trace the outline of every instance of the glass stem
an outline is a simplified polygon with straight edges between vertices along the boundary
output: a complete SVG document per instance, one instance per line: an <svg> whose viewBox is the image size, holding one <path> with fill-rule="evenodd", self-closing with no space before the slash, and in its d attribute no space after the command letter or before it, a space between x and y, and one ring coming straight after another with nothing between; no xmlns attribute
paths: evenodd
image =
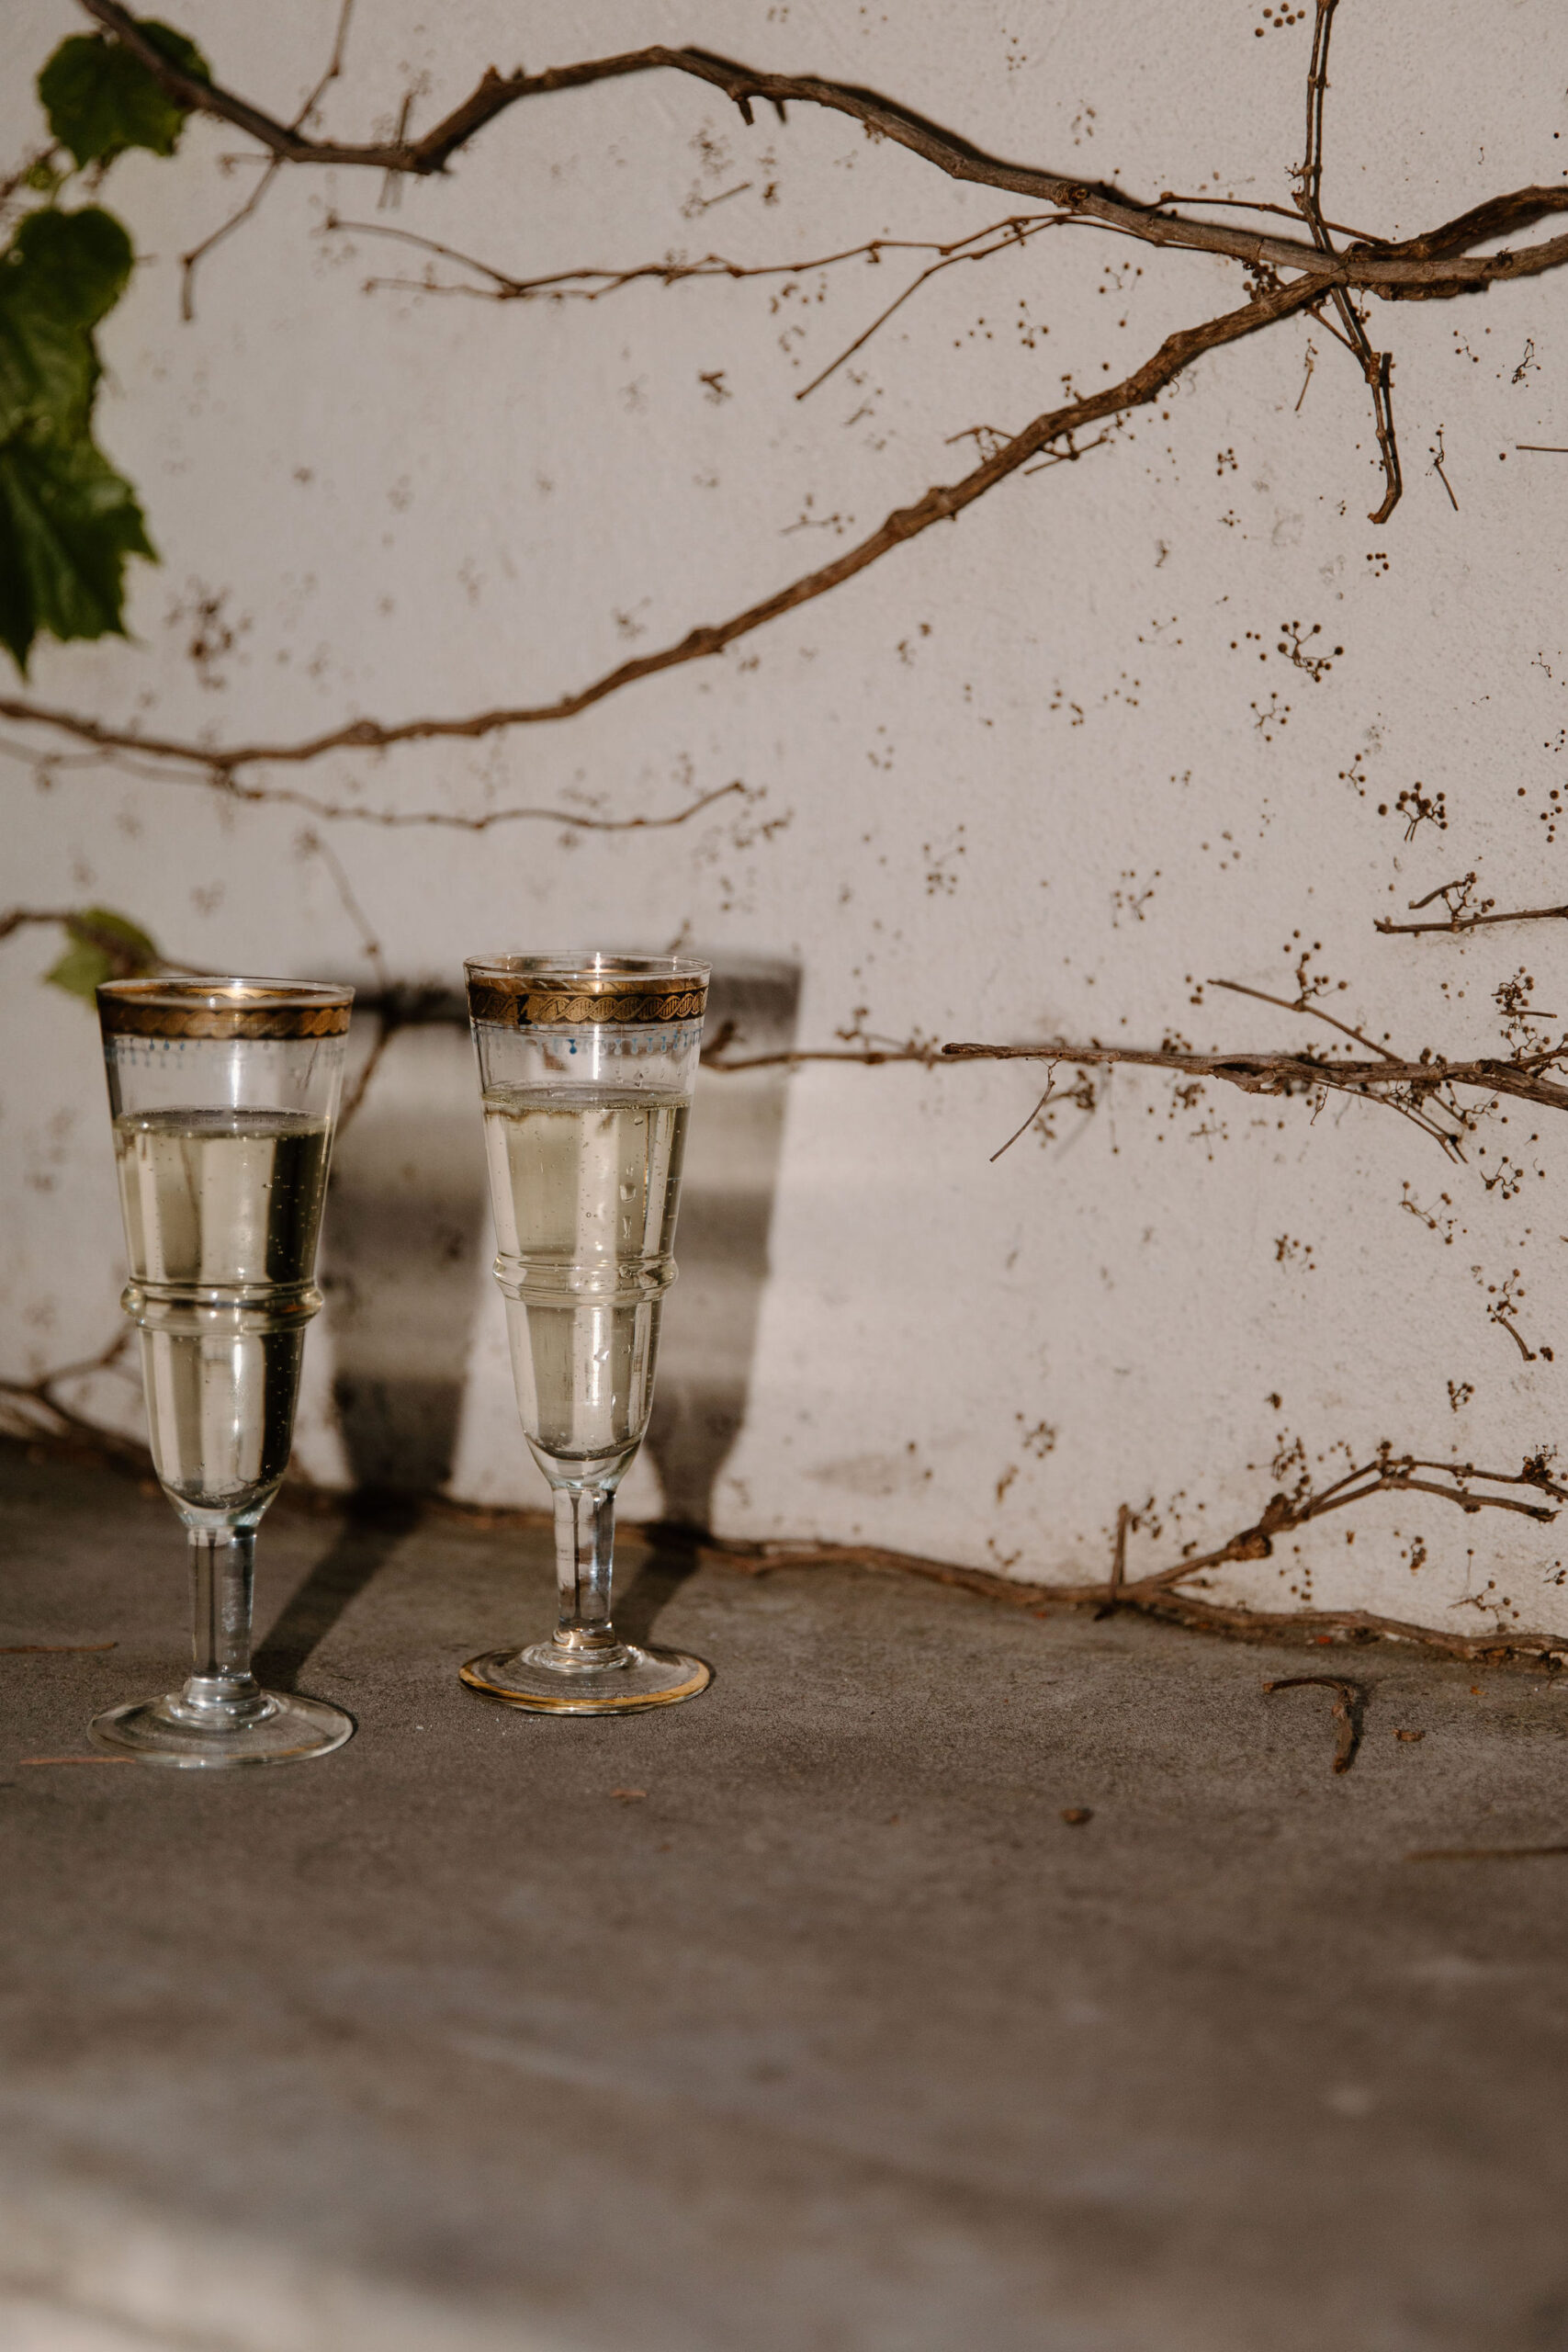
<svg viewBox="0 0 1568 2352"><path fill-rule="evenodd" d="M556 1487L554 1497L556 1554L560 1615L552 1641L557 1647L596 1666L618 1664L626 1654L611 1623L615 1500L615 1485L583 1483Z"/></svg>
<svg viewBox="0 0 1568 2352"><path fill-rule="evenodd" d="M193 1671L182 1693L185 1704L224 1721L248 1720L266 1711L266 1702L251 1670L252 1621L255 1521L188 1521L193 1606Z"/></svg>

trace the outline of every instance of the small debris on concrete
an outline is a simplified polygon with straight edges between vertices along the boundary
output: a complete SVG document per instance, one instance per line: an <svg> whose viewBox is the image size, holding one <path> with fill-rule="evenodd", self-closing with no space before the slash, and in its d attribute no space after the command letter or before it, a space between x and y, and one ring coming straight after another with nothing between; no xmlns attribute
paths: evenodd
<svg viewBox="0 0 1568 2352"><path fill-rule="evenodd" d="M1330 1712L1338 1725L1336 1750L1331 1765L1331 1772L1340 1775L1351 1770L1359 1742L1365 1697L1359 1686L1346 1679L1317 1675L1274 1679L1262 1683L1265 1695L1280 1690L1316 1686L1329 1689L1337 1694Z"/></svg>

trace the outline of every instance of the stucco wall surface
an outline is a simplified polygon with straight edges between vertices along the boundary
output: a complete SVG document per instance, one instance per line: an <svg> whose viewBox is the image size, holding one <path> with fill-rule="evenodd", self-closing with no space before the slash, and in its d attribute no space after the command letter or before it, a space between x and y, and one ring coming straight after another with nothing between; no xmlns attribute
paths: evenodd
<svg viewBox="0 0 1568 2352"><path fill-rule="evenodd" d="M246 772L272 800L86 759L37 771L42 731L6 729L6 901L120 908L189 964L372 979L367 932L397 981L455 985L463 954L491 946L690 943L713 956L739 1052L964 1038L1298 1048L1321 1023L1208 986L1214 978L1319 1004L1403 1052L1495 1053L1568 1030L1568 940L1553 922L1409 938L1373 928L1461 876L1500 910L1561 901L1568 720L1562 577L1568 458L1519 447L1563 442L1562 283L1551 276L1456 302L1371 303L1368 332L1392 349L1406 493L1386 526L1366 387L1323 322L1295 320L1212 356L1080 459L1022 477L723 656L639 683L569 722ZM1239 266L1069 226L931 279L814 390L807 389L933 255L798 266L879 237L946 244L1017 209L820 111L744 123L712 90L655 74L536 100L501 119L435 182L294 168L203 266L182 323L179 261L255 183L243 137L193 121L176 162L127 158L105 189L144 259L107 333L101 438L142 492L163 565L135 567L132 643L40 648L28 689L40 703L227 742L551 697L764 595L975 461L971 427L1007 431L1246 297ZM1568 1356L1568 1132L1554 1111L1506 1107L1482 1119L1461 1165L1386 1106L1257 1098L1122 1069L992 1159L1045 1084L1039 1066L808 1065L702 1081L655 1439L626 1493L630 1512L705 1512L728 1534L857 1539L1047 1580L1104 1572L1120 1505L1136 1510L1129 1573L1221 1542L1305 1469L1322 1485L1389 1444L1505 1472L1559 1442ZM872 86L999 153L1125 187L1289 205L1301 153L1310 13L1060 0L1021 6L496 5L362 0L323 120L346 137L434 121L491 63L538 67L661 40ZM510 1396L467 1040L438 1023L397 1037L345 1141L299 1441L303 1466L330 1480L408 1469L481 1500L536 1499ZM1347 1L1335 31L1324 205L1351 229L1404 236L1568 165L1561 10ZM121 1261L96 1042L86 1009L38 981L53 947L24 929L0 973L0 1367L20 1377L97 1351L113 1329ZM1359 1605L1448 1626L1568 1626L1563 1527L1403 1493L1325 1519L1214 1586L1269 1604ZM334 12L321 0L187 0L178 14L229 85L287 115L324 63ZM716 254L780 276L630 285L592 300L493 302L477 274L384 232L433 240L517 277ZM29 0L7 13L3 153L36 138L28 77L74 14ZM333 818L537 808L661 818L733 780L745 786L681 825L603 833L533 820L473 830ZM107 1379L80 1389L84 1408L138 1427L136 1393Z"/></svg>

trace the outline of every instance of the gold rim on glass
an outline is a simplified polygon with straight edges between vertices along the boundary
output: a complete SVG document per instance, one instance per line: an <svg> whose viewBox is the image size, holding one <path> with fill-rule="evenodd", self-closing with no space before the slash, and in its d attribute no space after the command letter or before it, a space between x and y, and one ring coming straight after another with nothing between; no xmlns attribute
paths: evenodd
<svg viewBox="0 0 1568 2352"><path fill-rule="evenodd" d="M517 1651L486 1653L468 1660L459 1669L459 1679L471 1690L499 1702L525 1711L556 1714L603 1714L639 1711L688 1700L706 1689L712 1681L712 1668L688 1652L660 1648L643 1650L627 1644L634 1662L667 1669L672 1679L663 1687L649 1688L631 1683L624 1691L615 1690L614 1674L592 1677L592 1687L573 1687L571 1678L561 1674L558 1691L543 1688L543 1676L536 1671L533 1687L524 1687L508 1676L516 1669Z"/></svg>
<svg viewBox="0 0 1568 2352"><path fill-rule="evenodd" d="M306 1039L341 1035L348 1030L353 988L281 979L209 976L118 980L102 984L96 992L103 1035L178 1039Z"/></svg>
<svg viewBox="0 0 1568 2352"><path fill-rule="evenodd" d="M679 1023L701 1019L705 1009L709 971L706 962L671 955L614 955L589 951L472 958L467 961L469 1010L473 1021L501 1026L530 1027L556 1025Z"/></svg>

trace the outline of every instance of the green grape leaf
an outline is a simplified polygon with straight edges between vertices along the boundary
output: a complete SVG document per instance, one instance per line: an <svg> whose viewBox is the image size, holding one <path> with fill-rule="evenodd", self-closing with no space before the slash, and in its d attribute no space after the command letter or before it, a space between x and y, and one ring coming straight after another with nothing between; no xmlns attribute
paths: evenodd
<svg viewBox="0 0 1568 2352"><path fill-rule="evenodd" d="M25 673L32 639L40 629L62 640L123 633L123 564L130 554L156 560L133 489L88 440L73 443L19 437L0 447L0 639Z"/></svg>
<svg viewBox="0 0 1568 2352"><path fill-rule="evenodd" d="M120 297L134 262L130 239L118 220L99 208L71 211L41 210L25 218L0 259L0 444L28 426L44 426L71 437L85 436L99 369L91 330Z"/></svg>
<svg viewBox="0 0 1568 2352"><path fill-rule="evenodd" d="M63 918L69 945L45 978L46 982L92 1003L97 986L111 979L141 977L162 969L162 956L151 935L129 919L105 908L85 910Z"/></svg>
<svg viewBox="0 0 1568 2352"><path fill-rule="evenodd" d="M156 559L132 487L114 469L91 438L92 412L100 373L92 330L120 296L134 261L130 238L117 220L96 207L71 212L42 210L26 217L0 258L0 639L25 673L31 642L40 628L62 639L123 633L123 570L130 554Z"/></svg>
<svg viewBox="0 0 1568 2352"><path fill-rule="evenodd" d="M133 51L104 34L68 37L52 53L38 76L38 92L54 138L70 151L79 167L94 162L108 162L130 147L141 147L164 156L174 153L189 109L166 92L148 66ZM211 75L202 53L184 33L156 20L141 19L137 26L149 43L186 74L206 82Z"/></svg>

